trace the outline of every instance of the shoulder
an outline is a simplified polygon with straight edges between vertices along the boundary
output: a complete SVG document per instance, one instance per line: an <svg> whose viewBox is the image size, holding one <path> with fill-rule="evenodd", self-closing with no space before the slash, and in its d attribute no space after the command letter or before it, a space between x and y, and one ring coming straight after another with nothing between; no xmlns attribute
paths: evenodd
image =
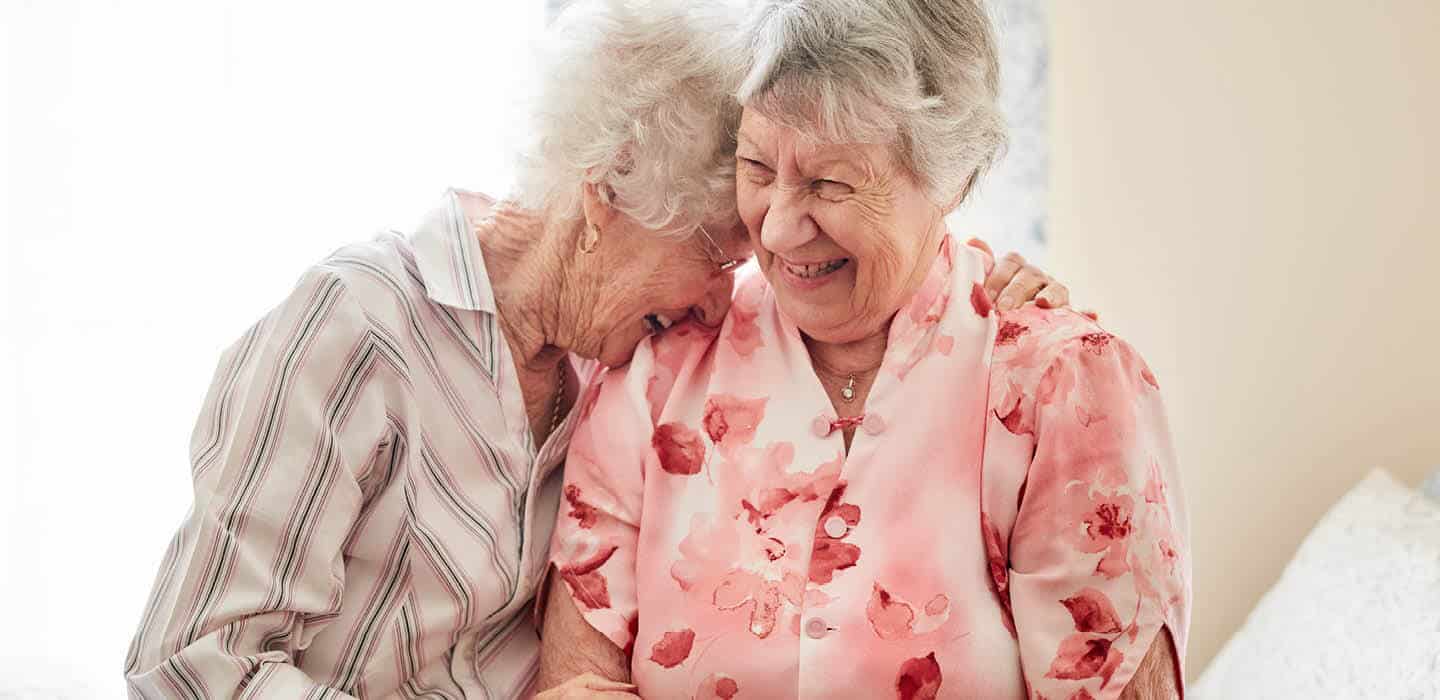
<svg viewBox="0 0 1440 700"><path fill-rule="evenodd" d="M412 243L401 233L391 230L378 232L370 239L347 244L337 249L314 266L310 273L330 276L343 282L348 288L363 292L385 291L393 294L422 289Z"/></svg>
<svg viewBox="0 0 1440 700"><path fill-rule="evenodd" d="M1070 309L1043 309L1029 305L998 317L991 374L999 374L1017 380L1033 375L1035 380L1057 361L1084 353L1094 357L1105 357L1110 355L1138 357L1134 348L1122 339L1105 329L1093 318Z"/></svg>
<svg viewBox="0 0 1440 700"><path fill-rule="evenodd" d="M1133 346L1104 328L1092 318L1069 309L1047 310L1027 306L999 317L991 369L990 408L1012 433L1031 432L1042 406L1080 402L1088 403L1111 403L1120 398L1154 393L1160 388L1155 377Z"/></svg>
<svg viewBox="0 0 1440 700"><path fill-rule="evenodd" d="M405 317L407 305L413 310L416 282L407 272L405 240L397 234L386 233L368 241L347 245L307 268L282 300L270 309L261 325L281 334L300 333L313 335L357 337L387 323L388 319Z"/></svg>

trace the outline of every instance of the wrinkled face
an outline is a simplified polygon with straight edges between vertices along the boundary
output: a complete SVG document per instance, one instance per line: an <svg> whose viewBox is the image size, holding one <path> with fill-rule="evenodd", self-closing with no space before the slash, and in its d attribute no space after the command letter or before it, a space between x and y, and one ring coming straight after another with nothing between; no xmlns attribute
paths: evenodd
<svg viewBox="0 0 1440 700"><path fill-rule="evenodd" d="M935 258L944 230L942 213L903 166L891 146L875 144L819 144L747 107L742 117L737 154L737 199L739 212L753 244L760 267L772 285L781 308L810 338L833 343L854 342L885 330L894 314L918 289Z"/></svg>
<svg viewBox="0 0 1440 700"><path fill-rule="evenodd" d="M582 356L594 358L607 367L627 365L642 340L690 316L706 326L719 326L728 311L733 287L734 267L751 255L749 240L742 226L727 224L709 224L687 236L668 235L646 229L624 214L616 214L603 228L595 253L576 253L583 268L581 291L590 316L580 322L583 330L573 350Z"/></svg>

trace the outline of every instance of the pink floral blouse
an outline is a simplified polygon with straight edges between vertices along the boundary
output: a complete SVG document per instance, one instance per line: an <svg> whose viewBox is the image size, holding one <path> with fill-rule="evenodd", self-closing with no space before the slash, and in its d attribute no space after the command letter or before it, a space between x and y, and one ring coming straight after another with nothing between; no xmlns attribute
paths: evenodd
<svg viewBox="0 0 1440 700"><path fill-rule="evenodd" d="M814 373L797 328L780 312L765 280L758 273L741 281L733 308L719 332L687 324L641 346L628 368L611 372L588 395L568 459L563 503L552 546L552 558L587 622L632 654L633 679L647 698L1117 698L1162 628L1168 627L1183 659L1189 618L1190 583L1184 502L1156 378L1132 348L1079 313L1030 307L1001 315L992 308L980 285L990 261L982 253L947 242L924 286L892 323L888 348L848 456L831 404Z"/></svg>

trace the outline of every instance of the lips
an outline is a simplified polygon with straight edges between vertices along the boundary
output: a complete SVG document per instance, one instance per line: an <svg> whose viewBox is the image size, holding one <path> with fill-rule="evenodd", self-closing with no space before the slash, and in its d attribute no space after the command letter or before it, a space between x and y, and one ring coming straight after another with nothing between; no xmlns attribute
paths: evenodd
<svg viewBox="0 0 1440 700"><path fill-rule="evenodd" d="M782 260L782 264L789 273L801 279L810 280L821 278L831 274L845 267L849 262L849 258L840 258L824 262L800 264Z"/></svg>

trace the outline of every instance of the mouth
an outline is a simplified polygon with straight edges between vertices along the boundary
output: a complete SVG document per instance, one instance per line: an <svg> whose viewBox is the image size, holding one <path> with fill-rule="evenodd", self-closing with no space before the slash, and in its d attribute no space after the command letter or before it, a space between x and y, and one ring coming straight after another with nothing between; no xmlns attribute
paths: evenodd
<svg viewBox="0 0 1440 700"><path fill-rule="evenodd" d="M810 289L818 287L826 283L830 277L847 267L851 263L851 258L838 258L833 260L807 263L795 263L783 259L779 260L779 264L786 276L791 279L793 284L805 289Z"/></svg>
<svg viewBox="0 0 1440 700"><path fill-rule="evenodd" d="M662 314L655 313L645 315L643 319L646 327L650 334L657 334L674 325L675 321Z"/></svg>

